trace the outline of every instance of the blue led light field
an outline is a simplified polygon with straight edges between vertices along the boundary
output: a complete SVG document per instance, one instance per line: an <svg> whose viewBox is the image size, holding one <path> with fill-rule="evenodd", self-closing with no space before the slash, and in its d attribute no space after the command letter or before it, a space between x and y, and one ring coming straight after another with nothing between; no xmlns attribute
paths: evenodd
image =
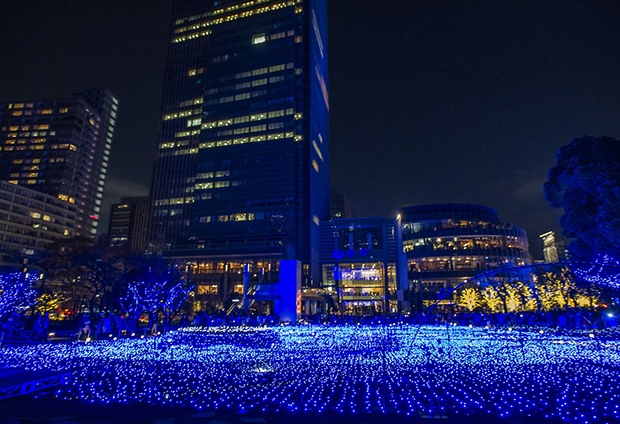
<svg viewBox="0 0 620 424"><path fill-rule="evenodd" d="M0 366L73 371L72 383L58 392L57 397L107 402L147 402L157 404L192 406L202 409L223 408L333 412L372 412L393 411L405 414L469 414L481 412L504 416L556 417L567 421L583 423L597 419L612 420L620 414L620 394L616 386L620 378L620 345L616 332L558 332L547 330L492 329L463 327L392 325L308 326L293 327L214 329L188 329L153 338L66 344L48 344L0 349Z"/></svg>

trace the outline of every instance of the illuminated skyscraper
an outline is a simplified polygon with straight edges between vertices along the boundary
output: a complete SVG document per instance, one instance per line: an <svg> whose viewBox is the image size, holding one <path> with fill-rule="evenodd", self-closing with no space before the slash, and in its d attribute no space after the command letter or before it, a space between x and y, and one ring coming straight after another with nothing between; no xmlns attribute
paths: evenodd
<svg viewBox="0 0 620 424"><path fill-rule="evenodd" d="M0 103L0 179L51 195L76 207L76 226L71 235L96 236L100 209L102 201L105 177L117 112L118 101L109 90L88 90L71 98L59 100L41 100Z"/></svg>
<svg viewBox="0 0 620 424"><path fill-rule="evenodd" d="M245 263L264 268L265 262L284 258L302 260L306 285L319 280L320 220L328 219L330 207L326 0L177 0L165 84L159 147L154 175L150 249L195 261L197 269L231 270Z"/></svg>
<svg viewBox="0 0 620 424"><path fill-rule="evenodd" d="M561 236L558 238L554 232L550 231L539 236L543 242L543 253L545 262L552 262L563 261L568 260L569 255L567 249Z"/></svg>

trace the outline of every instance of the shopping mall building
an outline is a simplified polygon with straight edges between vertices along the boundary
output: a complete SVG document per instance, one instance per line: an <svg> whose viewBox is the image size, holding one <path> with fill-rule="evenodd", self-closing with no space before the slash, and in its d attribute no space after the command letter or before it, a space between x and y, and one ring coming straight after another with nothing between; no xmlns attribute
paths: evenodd
<svg viewBox="0 0 620 424"><path fill-rule="evenodd" d="M437 299L441 293L476 275L489 270L529 264L531 260L528 248L528 240L525 230L512 224L500 221L497 210L486 206L471 204L433 204L407 207L399 210L399 220L401 225L403 249L406 256L412 310L420 310ZM454 303L454 297L448 296L440 304L449 309Z"/></svg>

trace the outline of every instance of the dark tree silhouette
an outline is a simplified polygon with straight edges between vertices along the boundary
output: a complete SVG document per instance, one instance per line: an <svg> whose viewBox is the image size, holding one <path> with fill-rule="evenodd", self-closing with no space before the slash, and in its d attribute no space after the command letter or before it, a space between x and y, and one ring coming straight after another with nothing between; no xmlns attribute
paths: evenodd
<svg viewBox="0 0 620 424"><path fill-rule="evenodd" d="M84 238L74 238L54 242L47 250L49 255L44 266L48 269L47 287L54 286L53 291L62 292L65 298L72 300L74 309L78 309L82 304L87 304L91 311L105 309L114 310L120 308L119 300L121 295L126 289L126 277L132 267L131 261L125 256L118 253L117 249L108 245L103 239L95 240Z"/></svg>
<svg viewBox="0 0 620 424"><path fill-rule="evenodd" d="M585 136L573 139L567 146L561 147L556 155L557 163L548 173L548 180L544 185L545 197L554 208L563 208L565 213L559 220L566 236L573 239L569 248L575 259L590 260L599 255L608 255L620 260L620 142L610 137L596 138Z"/></svg>

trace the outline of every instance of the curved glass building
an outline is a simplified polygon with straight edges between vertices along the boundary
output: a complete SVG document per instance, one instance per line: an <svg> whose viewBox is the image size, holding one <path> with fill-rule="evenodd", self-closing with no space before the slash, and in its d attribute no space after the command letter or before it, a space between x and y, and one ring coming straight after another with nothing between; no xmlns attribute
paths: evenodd
<svg viewBox="0 0 620 424"><path fill-rule="evenodd" d="M403 208L399 212L402 227L403 249L407 257L408 273L412 298L416 309L420 309L425 304L434 301L439 293L487 270L523 265L531 263L526 231L520 227L500 221L497 210L486 206L471 204L430 204ZM442 305L453 305L453 299L445 299Z"/></svg>

